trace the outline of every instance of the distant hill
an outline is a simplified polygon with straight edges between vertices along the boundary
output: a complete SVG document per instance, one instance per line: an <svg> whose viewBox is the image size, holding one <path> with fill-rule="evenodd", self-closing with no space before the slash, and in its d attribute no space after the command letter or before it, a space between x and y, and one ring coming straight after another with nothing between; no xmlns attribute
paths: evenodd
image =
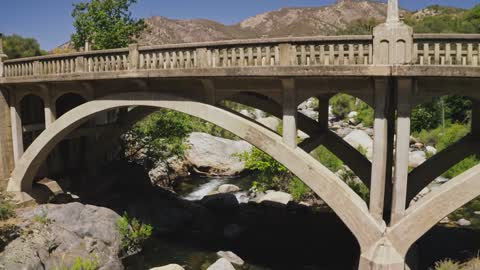
<svg viewBox="0 0 480 270"><path fill-rule="evenodd" d="M256 15L246 19L235 25L227 25L207 19L200 19L180 20L157 16L145 19L149 29L143 33L139 39L140 45L154 45L238 39L272 37L306 36L319 35L352 34L357 33L356 26L363 21L367 21L367 29L369 24L385 21L387 7L385 3L372 0L338 0L333 5L317 7L288 7ZM401 15L406 18L407 22L413 25L427 18L445 16L459 16L465 13L464 9L434 5L418 11L413 12L401 9ZM62 51L70 49L72 45L68 42L56 49Z"/></svg>
<svg viewBox="0 0 480 270"><path fill-rule="evenodd" d="M344 28L353 21L367 17L379 20L384 20L386 16L386 4L373 1L339 0L334 5L318 7L302 8L284 8L251 17L235 25L226 25L216 22L202 19L186 20L176 20L158 16L146 19L150 29L141 36L139 42L144 45L155 45L159 44L192 42L247 38L275 37L319 35L331 35Z"/></svg>

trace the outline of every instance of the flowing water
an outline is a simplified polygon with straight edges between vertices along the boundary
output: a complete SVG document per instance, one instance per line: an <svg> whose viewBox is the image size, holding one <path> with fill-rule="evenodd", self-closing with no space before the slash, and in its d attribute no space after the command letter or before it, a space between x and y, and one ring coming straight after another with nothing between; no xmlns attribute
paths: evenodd
<svg viewBox="0 0 480 270"><path fill-rule="evenodd" d="M238 177L214 177L216 178L209 177L193 176L183 179L182 181L176 189L177 194L182 198L189 201L196 201L200 200L206 196L215 193L220 186L226 184L232 184L237 186L241 188L241 191L234 193L240 203L247 203L249 199L248 196L248 191L251 185L254 180L254 176L250 175L245 175Z"/></svg>

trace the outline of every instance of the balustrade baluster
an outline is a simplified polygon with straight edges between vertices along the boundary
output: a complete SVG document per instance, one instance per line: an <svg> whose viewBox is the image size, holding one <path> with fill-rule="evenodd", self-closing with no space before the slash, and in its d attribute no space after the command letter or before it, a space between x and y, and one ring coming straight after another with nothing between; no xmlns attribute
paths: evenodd
<svg viewBox="0 0 480 270"><path fill-rule="evenodd" d="M454 63L453 62L451 56L451 45L452 44L449 43L445 44L445 54L446 60L445 58L446 65L450 65Z"/></svg>
<svg viewBox="0 0 480 270"><path fill-rule="evenodd" d="M467 63L465 64L469 65L472 65L473 61L473 45L472 43L468 43L467 46Z"/></svg>
<svg viewBox="0 0 480 270"><path fill-rule="evenodd" d="M438 65L439 63L440 65L440 45L439 43L435 43L434 46L434 64Z"/></svg>
<svg viewBox="0 0 480 270"><path fill-rule="evenodd" d="M460 43L456 43L456 65L461 65L462 63L462 44Z"/></svg>

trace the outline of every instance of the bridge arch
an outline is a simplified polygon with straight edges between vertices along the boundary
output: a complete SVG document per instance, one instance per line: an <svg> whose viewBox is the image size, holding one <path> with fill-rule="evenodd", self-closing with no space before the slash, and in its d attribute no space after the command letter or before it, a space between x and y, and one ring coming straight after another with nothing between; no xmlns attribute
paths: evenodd
<svg viewBox="0 0 480 270"><path fill-rule="evenodd" d="M8 185L8 192L32 192L32 181L39 166L56 144L76 128L80 126L98 113L122 107L142 106L172 109L203 119L226 129L254 145L276 159L283 164L316 192L337 214L356 237L363 252L368 249L381 238L383 228L375 221L369 213L367 205L342 181L308 154L299 148L294 149L286 145L280 136L269 130L244 118L211 105L164 94L148 92L141 92L137 93L123 93L88 102L73 109L61 117L36 139L27 152L22 156L14 170Z"/></svg>

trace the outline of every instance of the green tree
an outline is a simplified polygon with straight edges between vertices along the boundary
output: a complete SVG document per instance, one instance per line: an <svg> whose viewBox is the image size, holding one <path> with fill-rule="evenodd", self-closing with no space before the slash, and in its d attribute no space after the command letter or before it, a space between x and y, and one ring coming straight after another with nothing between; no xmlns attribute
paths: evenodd
<svg viewBox="0 0 480 270"><path fill-rule="evenodd" d="M76 31L72 36L72 42L77 49L83 47L86 41L92 43L92 49L106 49L126 47L130 43L147 27L143 20L139 20L133 19L129 9L132 4L136 3L136 0L92 0L88 3L83 2L74 4L74 9L72 13L74 20L74 26Z"/></svg>
<svg viewBox="0 0 480 270"><path fill-rule="evenodd" d="M27 57L39 56L47 53L41 49L39 44L36 39L32 38L25 38L15 34L9 36L5 36L3 39L4 49L4 53L11 59Z"/></svg>

